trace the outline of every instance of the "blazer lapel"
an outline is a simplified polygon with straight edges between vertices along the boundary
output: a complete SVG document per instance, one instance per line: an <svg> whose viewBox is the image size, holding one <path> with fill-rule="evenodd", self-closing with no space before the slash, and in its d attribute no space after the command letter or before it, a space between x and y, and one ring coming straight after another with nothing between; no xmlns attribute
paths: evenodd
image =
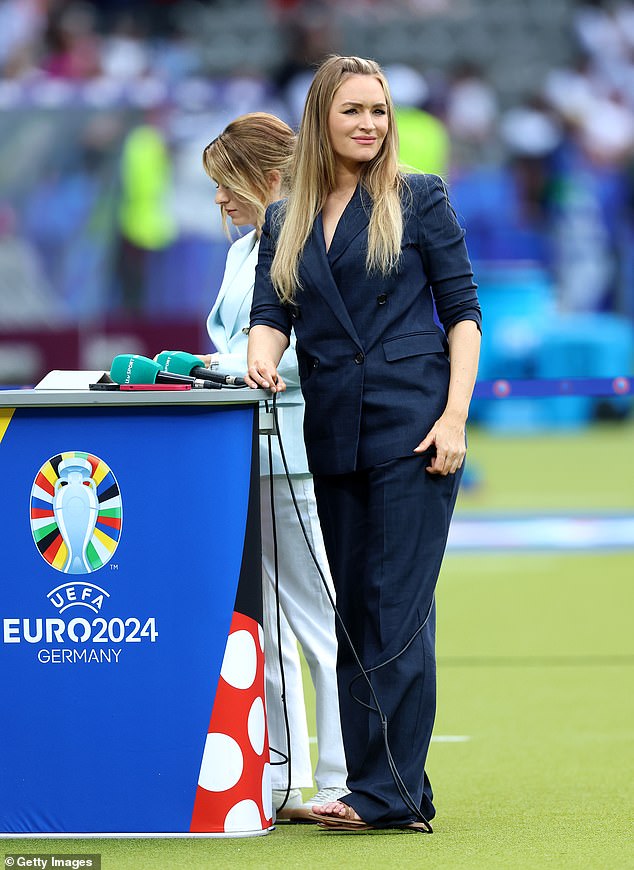
<svg viewBox="0 0 634 870"><path fill-rule="evenodd" d="M253 279L257 257L257 240L250 234L234 244L233 256L228 256L225 276L210 315L216 322L224 326L227 348L224 352L228 352L230 342L234 335L234 328L244 302L249 293L253 291ZM247 267L250 259L253 259L253 267L250 271ZM223 317L220 319L219 308L223 305ZM249 273L251 280L246 282L243 277ZM229 292L232 287L234 292Z"/></svg>
<svg viewBox="0 0 634 870"><path fill-rule="evenodd" d="M368 192L359 184L341 216L335 230L327 255L329 263L333 266L357 236L367 228L370 218L372 202Z"/></svg>
<svg viewBox="0 0 634 870"><path fill-rule="evenodd" d="M326 252L321 212L317 217L311 233L306 243L301 262L300 270L303 274L303 279L317 290L324 298L343 327L358 345L362 349L361 343L333 276L328 256ZM301 306L301 292L298 297Z"/></svg>

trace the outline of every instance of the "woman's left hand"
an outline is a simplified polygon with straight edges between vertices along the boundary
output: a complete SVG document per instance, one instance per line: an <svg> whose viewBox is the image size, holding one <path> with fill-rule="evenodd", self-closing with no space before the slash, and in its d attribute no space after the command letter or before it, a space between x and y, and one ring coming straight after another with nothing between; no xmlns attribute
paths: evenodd
<svg viewBox="0 0 634 870"><path fill-rule="evenodd" d="M465 421L443 414L436 422L430 431L414 450L415 453L423 453L434 445L436 449L436 454L432 459L430 465L425 468L427 472L444 476L455 473L462 465L466 454Z"/></svg>

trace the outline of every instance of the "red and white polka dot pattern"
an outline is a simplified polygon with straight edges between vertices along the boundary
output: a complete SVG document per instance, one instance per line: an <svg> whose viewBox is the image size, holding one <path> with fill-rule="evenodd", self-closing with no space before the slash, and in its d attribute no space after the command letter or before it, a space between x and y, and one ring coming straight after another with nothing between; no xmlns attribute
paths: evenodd
<svg viewBox="0 0 634 870"><path fill-rule="evenodd" d="M229 634L201 765L190 831L201 833L251 833L263 831L272 826L271 782L264 696L264 660L262 628L257 622L241 613L234 612Z"/></svg>

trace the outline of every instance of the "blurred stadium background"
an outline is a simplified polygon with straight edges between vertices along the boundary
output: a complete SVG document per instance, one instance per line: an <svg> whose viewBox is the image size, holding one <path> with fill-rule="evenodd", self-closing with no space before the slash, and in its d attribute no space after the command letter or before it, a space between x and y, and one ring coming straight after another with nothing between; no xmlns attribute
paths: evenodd
<svg viewBox="0 0 634 870"><path fill-rule="evenodd" d="M403 161L444 176L467 234L487 317L481 377L608 376L631 373L634 286L634 5L626 0L350 0L344 4L326 0L0 0L0 383L33 384L50 368L104 368L118 352L154 353L166 344L192 348L207 346L203 323L218 287L227 246L213 200L213 188L201 168L201 150L233 116L250 110L270 110L296 125L313 65L331 51L373 56L386 67L398 107ZM583 424L599 415L625 416L630 403L583 399L554 402L478 403L473 418L498 429Z"/></svg>
<svg viewBox="0 0 634 870"><path fill-rule="evenodd" d="M270 110L296 125L313 66L329 52L372 56L385 66L397 104L404 162L445 176L468 239L485 315L480 379L632 378L634 350L634 3L624 0L296 0L0 0L0 384L32 385L51 369L108 369L115 353L153 354L168 346L202 351L208 347L204 324L220 282L228 246L201 162L202 149L236 114ZM467 472L439 591L440 716L437 734L466 740L434 744L430 760L441 803L438 834L423 846L436 867L620 868L633 866L623 840L631 827L632 771L631 614L634 541L634 426L631 394L474 401ZM94 844L115 867L226 866L237 859L236 844L120 844ZM324 838L312 831L280 829L280 835L240 846L241 866L323 867ZM331 864L394 866L394 841L364 840L363 849L328 838ZM420 843L406 840L399 866L419 866Z"/></svg>

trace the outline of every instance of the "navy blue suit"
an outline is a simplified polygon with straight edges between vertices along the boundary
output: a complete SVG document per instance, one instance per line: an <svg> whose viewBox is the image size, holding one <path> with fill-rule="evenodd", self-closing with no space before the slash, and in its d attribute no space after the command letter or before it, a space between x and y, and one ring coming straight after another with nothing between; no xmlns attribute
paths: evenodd
<svg viewBox="0 0 634 870"><path fill-rule="evenodd" d="M340 219L327 253L319 215L300 259L300 287L293 306L281 305L268 276L275 248L275 211L269 211L261 239L250 325L268 325L288 335L294 326L301 385L306 404L304 432L310 469L314 477L320 519L337 594L338 608L389 721L389 744L405 785L428 819L434 815L430 786L423 772L435 711L434 592L461 473L442 477L424 472L430 457L412 453L445 409L449 377L448 347L445 333L454 323L469 319L480 325L480 311L463 232L449 203L443 182L433 175L411 175L403 199L404 228L400 263L391 275L368 274L365 267L371 199L360 185ZM378 716L355 701L352 694L367 702L367 690L340 629L338 671L343 734L348 766L350 795L344 798L364 820L380 827L413 820L394 783L387 764ZM405 652L387 664L410 641Z"/></svg>

